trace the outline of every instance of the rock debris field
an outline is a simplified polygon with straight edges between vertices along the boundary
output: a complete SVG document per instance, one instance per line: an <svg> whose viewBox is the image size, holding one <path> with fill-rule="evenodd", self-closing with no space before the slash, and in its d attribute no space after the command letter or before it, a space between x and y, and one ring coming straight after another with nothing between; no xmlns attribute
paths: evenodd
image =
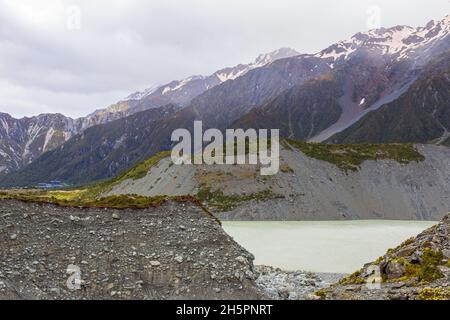
<svg viewBox="0 0 450 320"><path fill-rule="evenodd" d="M168 202L158 207L140 210L132 209L119 210L105 209L67 208L49 204L26 203L14 200L1 200L0 205L0 299L257 299L266 297L265 293L254 283L258 275L253 266L254 257L229 237L217 222L201 209L193 204Z"/></svg>

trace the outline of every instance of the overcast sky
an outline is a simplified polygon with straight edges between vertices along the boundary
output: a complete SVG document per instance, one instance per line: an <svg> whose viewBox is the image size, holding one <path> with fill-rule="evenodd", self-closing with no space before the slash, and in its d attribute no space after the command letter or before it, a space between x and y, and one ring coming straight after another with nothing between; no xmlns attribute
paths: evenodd
<svg viewBox="0 0 450 320"><path fill-rule="evenodd" d="M83 116L96 109L105 107L138 90L196 74L209 74L223 67L253 61L258 54L271 51L281 47L291 47L303 53L314 53L339 40L348 38L358 31L364 31L377 20L384 26L403 24L415 26L425 25L431 19L439 20L450 12L450 0L265 0L83 0L79 1L49 0L0 0L0 111L19 117L51 112L58 112L74 117ZM373 19L377 6L380 10L380 19Z"/></svg>

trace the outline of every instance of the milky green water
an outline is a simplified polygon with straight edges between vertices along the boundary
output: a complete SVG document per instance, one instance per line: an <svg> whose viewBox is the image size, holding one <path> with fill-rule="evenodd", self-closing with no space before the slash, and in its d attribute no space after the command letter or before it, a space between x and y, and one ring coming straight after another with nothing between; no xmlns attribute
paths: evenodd
<svg viewBox="0 0 450 320"><path fill-rule="evenodd" d="M274 266L287 270L303 270L316 272L351 273L359 269L366 263L374 260L385 253L387 249L395 247L410 237L415 236L437 222L410 221L369 220L361 221L319 221L283 222L257 222L227 221L223 222L223 228L230 235L242 246L255 255L255 264L261 264Z"/></svg>

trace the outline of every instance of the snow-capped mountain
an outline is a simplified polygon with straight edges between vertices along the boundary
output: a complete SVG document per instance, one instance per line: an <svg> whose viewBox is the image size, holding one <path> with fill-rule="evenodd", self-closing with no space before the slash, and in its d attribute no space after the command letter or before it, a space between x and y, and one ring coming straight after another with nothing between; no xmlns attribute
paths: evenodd
<svg viewBox="0 0 450 320"><path fill-rule="evenodd" d="M220 70L212 75L215 76L220 80L220 83L222 83L229 80L233 80L245 74L251 70L261 67L265 66L277 60L294 56L301 55L296 51L289 48L282 48L275 51L271 52L267 54L262 54L258 56L254 62L249 64L243 65L239 65L232 68L227 68Z"/></svg>
<svg viewBox="0 0 450 320"><path fill-rule="evenodd" d="M209 83L204 87L208 89L215 85L222 83L229 80L233 80L245 74L249 71L269 64L277 60L294 56L299 55L300 53L290 48L281 48L269 53L259 55L254 62L247 64L240 64L236 66L222 69L209 76L192 76L182 80L174 81L168 84L157 87L147 89L142 92L136 92L123 100L140 100L157 92L160 91L163 96L178 91L185 91L190 84L196 81L201 81Z"/></svg>
<svg viewBox="0 0 450 320"><path fill-rule="evenodd" d="M300 140L306 140L318 142L324 141L354 124L360 119L416 88L415 83L425 67L443 55L450 54L449 16L440 21L432 21L424 27L415 28L403 26L379 29L357 34L347 41L341 41L314 55L301 55L272 64L267 68L258 69L262 71L280 65L276 73L265 72L254 78L254 82L244 76L234 82L227 92L224 85L209 91L194 100L194 104L202 105L203 109L196 107L196 113L202 116L209 110L215 109L210 122L233 116L236 109L239 113L234 118L233 126L237 128L278 128L282 136ZM282 83L281 79L273 80L285 70L289 70L289 74L299 74L298 69L294 67L294 61L304 64L309 58L310 68L317 71L310 82L290 81L290 86L268 101L253 99L240 104L239 98L249 93L256 97L275 90L277 84ZM415 142L420 141L425 142L437 138L443 141L448 137L447 131L442 129L445 116L437 111L431 116L434 120L420 126L417 131L426 130L423 135L416 135L420 140L415 140L407 132L384 133L392 142L400 136ZM446 98L445 91L449 92L448 81L437 81L436 91L420 100L425 106L415 106L418 110L435 106L437 110L445 110L448 105L440 105ZM209 95L205 103L199 104L198 100ZM366 134L357 142L363 142L370 136ZM326 70L326 66L333 68L328 72L324 73L319 70ZM364 128L370 132L376 128L369 127ZM378 136L370 141L377 143ZM399 119L406 119L408 115L403 115ZM422 112L423 118L427 120L427 115ZM429 97L436 97L434 103ZM401 124L402 129L410 127ZM222 101L230 101L225 106ZM414 108L410 103L406 108ZM246 79L245 83L236 83ZM227 111L223 115L221 109ZM247 112L243 116L242 109ZM263 86L265 91L259 91ZM270 85L264 87L269 81ZM415 101L411 99L402 101Z"/></svg>
<svg viewBox="0 0 450 320"><path fill-rule="evenodd" d="M121 101L103 110L99 110L88 116L87 123L104 123L145 110L158 107L169 104L174 104L183 107L187 105L192 99L206 91L229 80L234 80L257 68L265 66L277 60L294 56L299 55L298 51L288 48L282 48L269 53L259 55L254 62L247 64L240 64L236 66L222 69L208 76L196 75L180 80L175 80L169 83L159 86L150 88L140 92L136 92L130 95Z"/></svg>
<svg viewBox="0 0 450 320"><path fill-rule="evenodd" d="M443 19L438 21L431 20L425 27L414 28L409 26L397 26L389 28L383 28L371 30L367 32L359 33L355 34L351 39L345 41L341 41L316 54L316 56L331 61L332 63L346 61L359 50L363 49L378 54L388 56L396 60L412 60L417 59L416 63L420 64L432 58L433 52L438 51L438 47L445 43L446 39L450 40L450 14Z"/></svg>
<svg viewBox="0 0 450 320"><path fill-rule="evenodd" d="M146 89L143 91L138 91L134 93L130 94L130 95L123 99L124 101L133 100L138 100L142 99L147 96L152 94L154 92L160 87L158 86L154 86L156 87L151 87Z"/></svg>

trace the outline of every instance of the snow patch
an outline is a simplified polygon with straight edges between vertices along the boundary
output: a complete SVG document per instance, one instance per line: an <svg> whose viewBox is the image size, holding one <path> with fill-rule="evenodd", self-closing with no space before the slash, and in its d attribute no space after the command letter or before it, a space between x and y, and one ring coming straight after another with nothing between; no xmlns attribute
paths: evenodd
<svg viewBox="0 0 450 320"><path fill-rule="evenodd" d="M45 137L45 141L43 145L42 150L46 151L47 149L47 147L49 143L53 137L53 136L55 132L55 131L51 126L47 132Z"/></svg>

